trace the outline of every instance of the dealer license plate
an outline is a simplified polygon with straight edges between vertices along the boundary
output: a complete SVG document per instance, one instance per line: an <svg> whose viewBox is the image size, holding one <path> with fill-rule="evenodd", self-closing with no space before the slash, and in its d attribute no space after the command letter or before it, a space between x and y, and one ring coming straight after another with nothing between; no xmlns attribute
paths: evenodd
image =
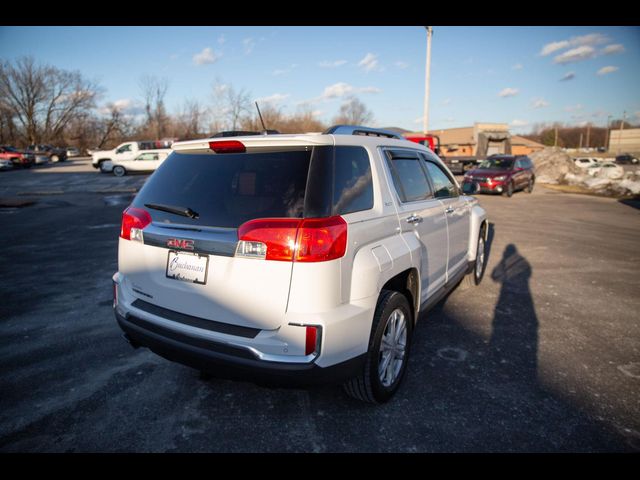
<svg viewBox="0 0 640 480"><path fill-rule="evenodd" d="M193 253L181 252L170 250L168 253L168 257L165 277L183 281L200 284L206 284L209 256Z"/></svg>

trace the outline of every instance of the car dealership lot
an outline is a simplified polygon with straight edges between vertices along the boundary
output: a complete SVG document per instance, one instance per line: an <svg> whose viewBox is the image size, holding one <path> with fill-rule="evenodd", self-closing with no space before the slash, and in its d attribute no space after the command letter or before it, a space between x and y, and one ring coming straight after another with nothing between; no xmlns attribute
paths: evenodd
<svg viewBox="0 0 640 480"><path fill-rule="evenodd" d="M118 178L96 172L85 159L0 174L0 197L14 207L0 208L1 266L4 296L0 309L0 451L402 451L640 451L640 326L636 316L640 305L640 210L617 200L559 193L537 186L532 195L518 192L512 198L479 196L492 224L489 263L483 283L475 289L455 292L423 318L416 331L406 383L390 403L375 407L348 399L338 387L315 387L307 390L271 388L216 378L204 380L194 370L169 362L145 350L132 350L122 337L111 310L111 276L117 267L117 240L121 212L147 177L142 175Z"/></svg>

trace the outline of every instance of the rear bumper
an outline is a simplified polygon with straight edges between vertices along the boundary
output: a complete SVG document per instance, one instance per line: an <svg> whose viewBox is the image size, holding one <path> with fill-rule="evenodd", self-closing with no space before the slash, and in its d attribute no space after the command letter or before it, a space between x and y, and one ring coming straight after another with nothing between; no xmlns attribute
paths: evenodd
<svg viewBox="0 0 640 480"><path fill-rule="evenodd" d="M131 344L135 347L144 347L169 360L226 378L249 380L260 384L301 386L315 384L339 383L358 374L364 366L365 354L325 368L318 366L315 362L301 363L272 362L258 359L245 350L231 345L196 337L157 325L127 313L123 315L114 309L117 322Z"/></svg>

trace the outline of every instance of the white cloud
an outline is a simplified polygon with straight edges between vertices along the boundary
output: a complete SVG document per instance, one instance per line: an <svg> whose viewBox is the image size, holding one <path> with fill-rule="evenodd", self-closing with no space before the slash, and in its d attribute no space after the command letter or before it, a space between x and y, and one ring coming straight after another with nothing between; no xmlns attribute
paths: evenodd
<svg viewBox="0 0 640 480"><path fill-rule="evenodd" d="M618 70L619 68L615 66L607 66L603 67L597 71L597 75L601 75L600 76L612 73Z"/></svg>
<svg viewBox="0 0 640 480"><path fill-rule="evenodd" d="M272 75L277 76L283 75L288 73L298 66L298 64L291 64L290 66L283 69L277 69L272 72Z"/></svg>
<svg viewBox="0 0 640 480"><path fill-rule="evenodd" d="M253 50L256 44L255 40L251 37L250 37L243 39L242 43L243 43L245 55L249 55Z"/></svg>
<svg viewBox="0 0 640 480"><path fill-rule="evenodd" d="M625 50L624 46L621 44L611 44L602 49L600 52L603 55L607 55L623 53Z"/></svg>
<svg viewBox="0 0 640 480"><path fill-rule="evenodd" d="M549 106L549 102L548 102L542 98L537 98L532 101L531 107L535 109L543 108Z"/></svg>
<svg viewBox="0 0 640 480"><path fill-rule="evenodd" d="M583 105L579 103L578 104L566 106L564 109L565 111L570 112L578 111L583 109Z"/></svg>
<svg viewBox="0 0 640 480"><path fill-rule="evenodd" d="M401 69L405 69L410 65L406 62L402 61L396 61L394 64L397 68Z"/></svg>
<svg viewBox="0 0 640 480"><path fill-rule="evenodd" d="M519 91L519 89L507 87L509 88L505 88L499 92L498 96L503 97L509 97L517 95Z"/></svg>
<svg viewBox="0 0 640 480"><path fill-rule="evenodd" d="M223 45L226 41L226 36L223 34L222 34L218 37L217 41L219 45Z"/></svg>
<svg viewBox="0 0 640 480"><path fill-rule="evenodd" d="M518 63L512 66L512 70L522 70L524 68L522 64Z"/></svg>
<svg viewBox="0 0 640 480"><path fill-rule="evenodd" d="M609 37L603 34L597 33L592 33L587 35L572 37L570 40L570 46L593 45L597 45L609 42Z"/></svg>
<svg viewBox="0 0 640 480"><path fill-rule="evenodd" d="M559 64L563 64L577 62L591 58L593 58L596 54L596 50L592 47L587 45L583 45L569 50L559 55L554 58L554 63Z"/></svg>
<svg viewBox="0 0 640 480"><path fill-rule="evenodd" d="M513 127L523 127L529 125L529 122L525 120L515 119L509 124Z"/></svg>
<svg viewBox="0 0 640 480"><path fill-rule="evenodd" d="M363 68L366 72L370 72L370 71L379 69L377 57L378 56L371 53L367 53L363 59L358 63L358 66Z"/></svg>
<svg viewBox="0 0 640 480"><path fill-rule="evenodd" d="M334 61L322 61L318 63L318 66L322 68L336 68L346 64L348 60L338 60Z"/></svg>
<svg viewBox="0 0 640 480"><path fill-rule="evenodd" d="M193 56L193 62L197 65L212 64L220 58L220 55L216 55L214 51L209 47L207 47L202 50L202 52L198 53Z"/></svg>
<svg viewBox="0 0 640 480"><path fill-rule="evenodd" d="M368 87L353 87L353 86L343 82L340 82L329 86L325 88L320 98L326 100L342 97L348 95L359 93L380 93L381 91L379 88L370 86Z"/></svg>
<svg viewBox="0 0 640 480"><path fill-rule="evenodd" d="M285 100L290 97L290 94L287 94L275 93L271 95L266 97L262 97L255 100L259 103L268 103L274 105L280 104L281 103Z"/></svg>
<svg viewBox="0 0 640 480"><path fill-rule="evenodd" d="M109 115L111 112L111 107L113 106L125 116L134 116L143 114L145 110L143 105L141 102L127 98L119 99L112 102L106 104L101 108L99 110L100 113L104 115Z"/></svg>
<svg viewBox="0 0 640 480"><path fill-rule="evenodd" d="M559 50L561 50L570 46L569 42L566 40L562 40L564 41L552 42L547 44L543 46L542 50L540 51L539 55L546 56Z"/></svg>
<svg viewBox="0 0 640 480"><path fill-rule="evenodd" d="M575 72L571 72L573 71L567 73L559 80L562 81L567 81L571 80L575 78Z"/></svg>

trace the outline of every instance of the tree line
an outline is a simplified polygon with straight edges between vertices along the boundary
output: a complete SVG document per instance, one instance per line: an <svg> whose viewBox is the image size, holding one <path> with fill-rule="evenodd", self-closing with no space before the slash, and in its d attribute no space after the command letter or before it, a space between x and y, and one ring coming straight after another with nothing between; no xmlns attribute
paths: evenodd
<svg viewBox="0 0 640 480"><path fill-rule="evenodd" d="M23 147L30 144L50 143L61 146L75 146L81 149L92 148L110 148L124 141L133 140L186 139L201 138L223 130L263 130L250 92L224 83L219 78L214 81L208 103L195 99L186 99L175 113L168 113L165 101L170 85L169 79L150 75L143 75L138 79L139 109L125 102L110 102L98 107L105 94L105 88L76 71L69 71L37 62L31 57L22 57L12 62L0 60L0 143ZM266 127L285 133L315 132L325 130L328 126L319 120L309 105L300 106L294 113L285 113L276 103L264 103L260 108ZM374 116L362 101L353 96L345 99L338 113L332 120L332 124L371 124Z"/></svg>
<svg viewBox="0 0 640 480"><path fill-rule="evenodd" d="M526 138L543 144L547 146L555 146L567 148L589 148L608 147L609 130L615 130L633 128L638 128L638 125L634 125L622 119L615 119L610 122L609 127L599 127L589 124L580 127L558 123L534 125L530 133L521 135Z"/></svg>

